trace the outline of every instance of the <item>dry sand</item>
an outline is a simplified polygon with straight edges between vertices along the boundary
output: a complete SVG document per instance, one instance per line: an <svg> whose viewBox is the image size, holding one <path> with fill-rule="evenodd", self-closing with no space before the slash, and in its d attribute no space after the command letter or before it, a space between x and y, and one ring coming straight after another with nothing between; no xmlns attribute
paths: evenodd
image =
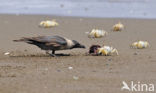
<svg viewBox="0 0 156 93"><path fill-rule="evenodd" d="M156 84L156 47L155 37L156 33L155 29L156 25L156 20L138 19L117 19L83 18L63 17L59 17L39 15L0 15L0 43L1 41L0 48L0 93L130 93L127 91L121 91L122 81L128 82L133 81L137 83L138 81L149 84L152 83ZM68 38L77 40L88 47L85 49L76 49L63 51L59 51L56 53L70 53L72 56L56 57L50 57L38 48L29 44L12 42L12 40L17 39L21 37L28 37L37 36L40 35L58 35L68 37ZM88 49L92 44L111 45L118 49L119 53L119 56L86 56L85 54L88 50ZM89 31L94 28L104 29L109 32L108 36L103 38L94 40L87 38L85 32ZM148 40L152 47L145 49L130 49L128 45L137 40ZM57 27L44 29L45 28L39 28L38 25L40 21L48 19L55 19L61 24ZM113 25L119 21L122 22L126 27L124 31L120 32L112 32L111 29L112 25ZM8 51L13 56L6 56L3 54ZM71 66L74 69L70 70L67 68ZM79 78L77 80L73 79L74 76Z"/></svg>

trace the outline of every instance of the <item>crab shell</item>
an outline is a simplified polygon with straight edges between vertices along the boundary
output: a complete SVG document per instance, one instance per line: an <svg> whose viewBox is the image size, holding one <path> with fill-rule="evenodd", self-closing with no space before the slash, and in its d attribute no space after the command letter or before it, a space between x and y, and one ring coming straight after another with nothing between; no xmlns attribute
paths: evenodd
<svg viewBox="0 0 156 93"><path fill-rule="evenodd" d="M97 51L98 48L102 48L101 47L100 45L92 45L89 49L89 54L97 55L98 54Z"/></svg>
<svg viewBox="0 0 156 93"><path fill-rule="evenodd" d="M100 38L108 34L106 31L97 29L93 29L91 30L93 31L89 32L88 37L91 38Z"/></svg>
<svg viewBox="0 0 156 93"><path fill-rule="evenodd" d="M122 31L124 29L124 25L119 22L119 23L114 25L113 27L113 31Z"/></svg>
<svg viewBox="0 0 156 93"><path fill-rule="evenodd" d="M119 55L117 49L114 48L109 46L104 46L100 48L98 48L97 52L98 50L98 54L104 55L106 56L113 55L111 54L116 53L116 55Z"/></svg>
<svg viewBox="0 0 156 93"><path fill-rule="evenodd" d="M131 44L131 48L136 48L141 49L146 48L150 46L148 42L146 41L139 41L135 42Z"/></svg>
<svg viewBox="0 0 156 93"><path fill-rule="evenodd" d="M39 25L39 26L47 28L50 27L58 26L58 23L57 22L53 20L52 21L46 20L48 21L41 21Z"/></svg>

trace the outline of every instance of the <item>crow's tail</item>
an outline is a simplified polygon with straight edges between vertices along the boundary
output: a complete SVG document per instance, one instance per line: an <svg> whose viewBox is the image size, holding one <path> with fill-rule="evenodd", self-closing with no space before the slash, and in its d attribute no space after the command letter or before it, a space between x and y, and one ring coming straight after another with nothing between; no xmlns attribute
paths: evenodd
<svg viewBox="0 0 156 93"><path fill-rule="evenodd" d="M23 37L23 38L16 40L12 40L15 42L26 42L30 40L31 39L27 38Z"/></svg>
<svg viewBox="0 0 156 93"><path fill-rule="evenodd" d="M24 37L18 40L12 40L15 42L24 42L30 44L38 45L39 44L43 42L39 42L35 40L32 38L26 38Z"/></svg>

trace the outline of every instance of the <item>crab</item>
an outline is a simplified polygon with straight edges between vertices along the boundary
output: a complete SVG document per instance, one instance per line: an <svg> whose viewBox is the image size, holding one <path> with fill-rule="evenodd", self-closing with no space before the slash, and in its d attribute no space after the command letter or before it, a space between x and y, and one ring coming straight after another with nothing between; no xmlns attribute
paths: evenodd
<svg viewBox="0 0 156 93"><path fill-rule="evenodd" d="M132 48L134 48L141 49L146 48L150 46L148 42L146 41L138 41L133 43L129 46Z"/></svg>
<svg viewBox="0 0 156 93"><path fill-rule="evenodd" d="M103 30L97 29L91 29L93 30L89 32L85 32L87 33L89 38L100 38L108 34L109 33Z"/></svg>
<svg viewBox="0 0 156 93"><path fill-rule="evenodd" d="M97 55L98 53L97 52L98 48L102 48L101 47L100 45L92 45L89 49L89 54L93 55Z"/></svg>
<svg viewBox="0 0 156 93"><path fill-rule="evenodd" d="M114 25L113 27L113 31L122 31L124 29L124 25L123 24L119 22L119 23Z"/></svg>
<svg viewBox="0 0 156 93"><path fill-rule="evenodd" d="M99 55L109 56L115 53L117 54L115 55L119 55L119 54L116 48L114 48L110 46L104 46L102 47L97 49L98 56Z"/></svg>
<svg viewBox="0 0 156 93"><path fill-rule="evenodd" d="M39 25L41 27L47 28L52 27L58 26L59 24L54 20L49 21L51 20L49 20L45 20L47 21L41 21Z"/></svg>

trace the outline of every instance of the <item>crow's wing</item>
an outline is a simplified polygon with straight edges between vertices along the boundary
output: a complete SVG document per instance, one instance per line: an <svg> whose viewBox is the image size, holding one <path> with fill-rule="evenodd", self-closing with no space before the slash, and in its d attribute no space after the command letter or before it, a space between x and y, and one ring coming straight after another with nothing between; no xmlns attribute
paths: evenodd
<svg viewBox="0 0 156 93"><path fill-rule="evenodd" d="M58 36L41 36L37 37L32 37L31 40L41 43L43 43L48 46L52 46L57 47L64 45L68 45L67 44L66 40L62 37Z"/></svg>
<svg viewBox="0 0 156 93"><path fill-rule="evenodd" d="M67 45L67 42L65 38L58 36L41 36L37 37L29 37L31 38L24 37L18 40L12 40L15 42L25 42L31 44L33 44L39 46L53 47L54 48L63 47Z"/></svg>

